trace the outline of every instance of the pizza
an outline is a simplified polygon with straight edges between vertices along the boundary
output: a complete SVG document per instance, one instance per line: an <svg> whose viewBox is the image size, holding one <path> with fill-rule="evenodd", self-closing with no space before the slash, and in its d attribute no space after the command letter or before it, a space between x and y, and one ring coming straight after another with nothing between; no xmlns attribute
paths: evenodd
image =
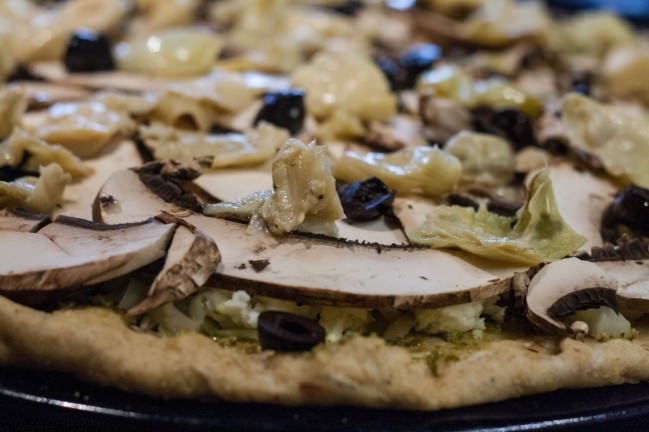
<svg viewBox="0 0 649 432"><path fill-rule="evenodd" d="M431 0L420 2L329 1L71 0L56 2L7 1L0 5L0 286L0 364L65 372L96 383L163 398L206 398L294 405L356 405L417 410L440 410L567 388L603 386L649 380L649 212L649 123L647 119L649 54L645 37L622 18L606 12L563 15L535 1Z"/></svg>

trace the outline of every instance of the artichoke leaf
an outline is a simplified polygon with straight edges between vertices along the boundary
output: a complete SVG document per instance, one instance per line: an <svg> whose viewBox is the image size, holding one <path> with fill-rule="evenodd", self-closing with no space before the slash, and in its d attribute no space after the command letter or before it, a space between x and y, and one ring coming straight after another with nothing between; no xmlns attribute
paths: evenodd
<svg viewBox="0 0 649 432"><path fill-rule="evenodd" d="M360 181L372 177L377 177L391 189L397 190L398 194L418 194L426 196L438 196L452 191L460 179L462 172L461 162L454 156L436 147L418 147L402 150L388 154L371 152L364 154L352 151L345 152L343 156L334 164L334 176L338 179L350 182Z"/></svg>
<svg viewBox="0 0 649 432"><path fill-rule="evenodd" d="M559 213L548 173L544 170L535 175L531 183L526 203L515 218L504 217L488 212L485 206L481 206L477 211L472 208L456 206L440 206L427 216L425 223L416 229L407 230L408 237L412 243L428 245L434 248L458 248L479 256L508 262L532 265L561 258L575 251L584 243L585 239L568 226Z"/></svg>
<svg viewBox="0 0 649 432"><path fill-rule="evenodd" d="M561 106L562 120L566 127L571 145L594 155L599 158L608 174L625 182L630 182L642 187L649 188L649 172L646 167L646 162L649 158L649 122L643 116L626 111L620 107L603 105L590 98L572 93L564 99Z"/></svg>

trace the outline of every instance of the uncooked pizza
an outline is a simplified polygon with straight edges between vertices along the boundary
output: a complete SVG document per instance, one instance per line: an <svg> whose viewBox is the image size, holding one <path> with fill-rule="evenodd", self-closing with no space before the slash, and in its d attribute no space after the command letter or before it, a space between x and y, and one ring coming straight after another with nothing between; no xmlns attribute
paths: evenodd
<svg viewBox="0 0 649 432"><path fill-rule="evenodd" d="M89 381L158 397L216 399L284 404L356 405L433 411L567 388L590 387L649 380L649 81L649 38L611 12L561 14L536 1L490 0L362 1L318 0L80 0L54 1L4 0L0 10L0 364L63 371Z"/></svg>

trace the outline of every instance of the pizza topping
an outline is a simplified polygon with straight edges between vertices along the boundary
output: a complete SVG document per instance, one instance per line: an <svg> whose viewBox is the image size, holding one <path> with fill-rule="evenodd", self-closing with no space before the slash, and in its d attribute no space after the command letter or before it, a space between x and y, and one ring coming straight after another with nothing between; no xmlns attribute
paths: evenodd
<svg viewBox="0 0 649 432"><path fill-rule="evenodd" d="M649 190L638 186L629 186L615 196L614 200L607 208L602 218L601 225L601 230L602 236L605 240L614 244L621 238L637 235L649 237Z"/></svg>
<svg viewBox="0 0 649 432"><path fill-rule="evenodd" d="M288 130L291 135L294 135L301 131L305 117L304 92L297 89L292 89L285 91L267 93L263 99L263 105L255 118L254 125L261 121L265 121L274 125Z"/></svg>
<svg viewBox="0 0 649 432"><path fill-rule="evenodd" d="M113 70L115 66L112 55L109 38L104 34L99 34L89 30L78 30L71 36L66 49L63 60L66 68L69 72L93 72Z"/></svg>
<svg viewBox="0 0 649 432"><path fill-rule="evenodd" d="M436 147L420 147L410 148L387 154L383 153L369 153L363 154L352 151L345 152L343 156L335 162L333 168L334 176L338 179L349 182L361 181L370 177L377 177L391 189L395 190L400 194L420 194L426 196L438 196L453 190L460 178L462 170L460 161L454 156L442 150Z"/></svg>
<svg viewBox="0 0 649 432"><path fill-rule="evenodd" d="M563 333L573 333L581 327L570 326L570 322L574 322L580 317L590 324L597 320L606 320L607 311L601 311L601 315L591 312L583 312L579 315L572 315L581 310L604 306L617 310L616 295L618 287L618 281L616 277L596 264L574 258L568 258L550 264L543 268L531 279L526 296L527 316L535 324L548 331ZM594 326L592 330L597 338L601 333ZM610 336L614 335L618 331L606 331ZM612 326L617 326L617 320L611 319Z"/></svg>
<svg viewBox="0 0 649 432"><path fill-rule="evenodd" d="M540 100L533 96L527 94L515 86L500 78L475 81L466 71L455 65L444 64L422 74L416 87L421 94L433 91L436 96L451 99L469 108L474 108L485 106L496 108L508 108L518 110L533 118L537 117L541 114L543 106Z"/></svg>
<svg viewBox="0 0 649 432"><path fill-rule="evenodd" d="M462 304L433 309L423 309L414 311L416 330L430 334L437 334L444 333L448 334L463 333L475 330L485 330L485 322L481 315L483 311L483 305L480 301Z"/></svg>
<svg viewBox="0 0 649 432"><path fill-rule="evenodd" d="M257 95L264 90L256 88L246 81L242 75L223 71L215 71L204 77L167 84L161 91L157 92L157 102L151 116L152 120L157 120L176 127L196 129L205 132L210 131L215 124L221 124L229 114L241 111L253 104Z"/></svg>
<svg viewBox="0 0 649 432"><path fill-rule="evenodd" d="M138 315L166 303L186 298L200 289L217 270L221 259L219 250L214 240L192 226L179 225L175 232L168 250L164 265L153 282L146 298L128 310L129 315ZM166 220L170 222L178 221L178 219L163 215Z"/></svg>
<svg viewBox="0 0 649 432"><path fill-rule="evenodd" d="M462 165L462 183L476 183L490 185L507 185L513 179L516 162L511 146L507 141L495 136L464 131L451 138L445 146L445 151L459 159Z"/></svg>
<svg viewBox="0 0 649 432"><path fill-rule="evenodd" d="M345 187L339 195L346 219L349 223L371 221L391 212L395 193L389 190L385 184L375 176L363 181L353 183Z"/></svg>
<svg viewBox="0 0 649 432"><path fill-rule="evenodd" d="M219 168L255 165L270 159L274 156L278 149L288 138L288 134L283 130L262 121L256 129L249 131L245 134L234 133L220 134L206 134L198 132L186 131L166 126L160 123L154 123L148 126L140 126L139 135L145 145L150 149L157 160L172 160L186 164L195 164L198 160L212 168Z"/></svg>
<svg viewBox="0 0 649 432"><path fill-rule="evenodd" d="M298 68L292 76L293 84L305 90L306 96L306 106L309 113L319 119L324 120L336 114L347 116L361 120L386 120L396 113L396 98L390 91L389 86L384 76L374 63L363 55L355 52L324 52L319 54L309 63Z"/></svg>
<svg viewBox="0 0 649 432"><path fill-rule="evenodd" d="M0 139L7 138L12 132L15 126L19 125L23 115L27 107L27 100L21 87L16 87L10 86L0 90Z"/></svg>
<svg viewBox="0 0 649 432"><path fill-rule="evenodd" d="M572 331L578 333L582 332L597 340L605 341L611 338L620 338L631 339L638 332L631 328L631 323L620 313L610 307L605 306L601 306L597 308L579 310L567 318L567 322L571 327ZM572 327L576 324L574 323L585 323L587 330L583 329L575 331Z"/></svg>
<svg viewBox="0 0 649 432"><path fill-rule="evenodd" d="M493 259L532 265L547 261L562 258L578 249L586 240L566 224L559 212L555 200L551 182L547 172L543 171L535 175L531 182L526 203L518 213L516 219L501 216L488 212L485 206L481 206L477 211L470 207L448 206L437 206L427 216L423 226L406 228L407 235L411 242L439 248L456 247L477 255Z"/></svg>
<svg viewBox="0 0 649 432"><path fill-rule="evenodd" d="M421 132L429 142L441 145L445 144L451 137L463 131L471 129L471 112L459 103L451 99L439 97L432 95L423 95L419 102L419 114L422 121L425 126Z"/></svg>
<svg viewBox="0 0 649 432"><path fill-rule="evenodd" d="M476 131L496 135L506 139L517 149L536 145L536 139L533 125L528 115L515 109L507 108L495 109L488 107L478 107L472 110L472 122Z"/></svg>
<svg viewBox="0 0 649 432"><path fill-rule="evenodd" d="M412 47L400 55L398 64L403 70L403 77L400 83L400 88L413 88L420 74L434 65L442 57L442 50L438 45L430 43L421 43Z"/></svg>
<svg viewBox="0 0 649 432"><path fill-rule="evenodd" d="M461 35L465 39L479 45L491 47L501 47L526 38L541 38L547 32L551 21L548 12L542 3L534 1L526 2L518 2L511 0L488 0L466 20L460 26Z"/></svg>
<svg viewBox="0 0 649 432"><path fill-rule="evenodd" d="M76 178L85 177L93 173L92 169L84 164L80 159L67 149L57 145L49 144L19 128L16 128L8 139L0 143L0 172L4 173L6 168L10 168L16 172L37 173L40 167L53 163L58 164L64 171Z"/></svg>
<svg viewBox="0 0 649 432"><path fill-rule="evenodd" d="M35 233L1 231L0 241L3 245L3 250L11 249L13 253L3 258L0 271L0 278L3 293L10 296L18 296L23 293L46 292L78 287L84 284L94 284L120 276L151 263L164 256L169 241L176 226L160 224L151 220L140 224L108 226L68 217L60 217L53 223L46 225ZM28 302L36 300L39 296L31 297L25 294L21 300Z"/></svg>
<svg viewBox="0 0 649 432"><path fill-rule="evenodd" d="M0 181L0 208L9 207L23 207L39 213L51 214L55 207L60 201L63 195L63 191L71 179L70 174L65 173L61 166L56 163L51 164L39 167L39 177L28 176L19 178L12 182Z"/></svg>
<svg viewBox="0 0 649 432"><path fill-rule="evenodd" d="M97 156L115 137L128 135L134 131L135 124L127 111L113 108L104 101L98 99L82 102L58 103L49 108L47 118L42 125L36 128L35 134L46 141L64 146L81 158L88 158Z"/></svg>
<svg viewBox="0 0 649 432"><path fill-rule="evenodd" d="M646 169L645 161L649 159L649 127L645 119L641 116L619 107L603 105L587 97L575 94L571 94L564 99L561 106L562 120L567 128L571 146L589 153L597 157L609 174L642 187L649 187L649 173Z"/></svg>
<svg viewBox="0 0 649 432"><path fill-rule="evenodd" d="M170 29L130 43L123 42L116 46L115 51L116 59L120 69L131 72L141 73L153 76L172 77L188 77L202 75L209 72L223 44L221 39L208 31L188 28L190 29Z"/></svg>
<svg viewBox="0 0 649 432"><path fill-rule="evenodd" d="M293 352L308 351L325 340L325 330L314 320L302 316L280 311L269 311L260 312L258 320L258 325L259 341L262 349L269 349L281 352Z"/></svg>

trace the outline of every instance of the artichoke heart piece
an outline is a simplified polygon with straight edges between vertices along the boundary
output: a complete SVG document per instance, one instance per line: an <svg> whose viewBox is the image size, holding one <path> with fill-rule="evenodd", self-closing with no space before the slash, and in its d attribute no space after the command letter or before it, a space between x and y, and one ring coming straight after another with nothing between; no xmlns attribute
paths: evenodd
<svg viewBox="0 0 649 432"><path fill-rule="evenodd" d="M564 99L561 106L562 120L566 127L571 145L594 155L598 157L609 174L626 182L630 182L645 188L649 188L649 172L646 167L646 162L649 158L649 122L641 116L636 115L614 106L607 106L587 97L575 94L571 94Z"/></svg>
<svg viewBox="0 0 649 432"><path fill-rule="evenodd" d="M280 145L288 139L288 133L282 129L263 122L257 128L245 134L233 133L213 135L176 129L159 123L155 123L149 126L141 126L139 130L140 136L146 146L150 148L157 160L174 160L181 163L190 164L198 160L208 159L212 168L221 168L259 164L273 157Z"/></svg>
<svg viewBox="0 0 649 432"><path fill-rule="evenodd" d="M532 95L528 94L505 80L498 78L476 81L465 71L456 65L444 64L428 71L421 75L417 84L417 90L421 93L433 91L435 96L450 99L468 108L474 108L482 106L487 106L495 108L509 108L521 111L533 118L539 117L543 110L543 105L541 101Z"/></svg>
<svg viewBox="0 0 649 432"><path fill-rule="evenodd" d="M127 135L133 132L135 128L135 124L127 111L109 106L106 101L98 100L91 100L86 102L58 103L50 107L46 122L34 131L38 136L48 142L59 144L69 149L76 155L82 158L89 158L97 156L112 139L119 135Z"/></svg>
<svg viewBox="0 0 649 432"><path fill-rule="evenodd" d="M462 181L470 183L481 183L491 185L505 185L512 180L515 170L516 160L510 144L503 139L492 135L463 131L451 138L444 149L462 162Z"/></svg>
<svg viewBox="0 0 649 432"><path fill-rule="evenodd" d="M565 222L559 213L555 200L551 182L547 172L541 171L533 178L525 205L519 212L516 219L501 216L488 212L484 206L477 209L455 206L440 206L427 216L425 223L419 228L407 230L408 237L412 243L429 245L435 248L458 248L483 257L515 263L530 265L561 258L575 251L585 242L584 238L576 233Z"/></svg>
<svg viewBox="0 0 649 432"><path fill-rule="evenodd" d="M18 87L9 87L0 91L0 139L7 138L11 133L16 125L19 124L21 119L27 108L27 100L22 89Z"/></svg>
<svg viewBox="0 0 649 432"><path fill-rule="evenodd" d="M334 176L338 179L350 182L360 181L372 177L377 177L391 189L395 190L400 194L419 194L427 196L438 196L453 190L462 175L462 167L460 161L454 156L441 150L437 147L417 147L410 149L406 149L388 154L382 153L372 153L362 154L351 151L346 152L334 165Z"/></svg>
<svg viewBox="0 0 649 432"><path fill-rule="evenodd" d="M460 32L463 37L472 42L483 46L498 47L508 45L524 38L541 37L548 31L551 20L547 11L541 2L534 1L518 2L511 0L488 0L478 9L461 25Z"/></svg>
<svg viewBox="0 0 649 432"><path fill-rule="evenodd" d="M202 29L170 29L130 43L121 43L115 48L115 53L119 67L126 71L166 77L188 77L201 75L209 72L215 60L223 45L223 41L215 35Z"/></svg>
<svg viewBox="0 0 649 432"><path fill-rule="evenodd" d="M204 214L220 217L249 218L255 215L261 215L271 233L278 234L289 232L307 223L311 231L314 225L327 224L345 217L326 156L326 149L313 143L307 145L295 139L289 139L276 155L272 169L273 191L264 191L258 192L235 202L214 204L205 206Z"/></svg>
<svg viewBox="0 0 649 432"><path fill-rule="evenodd" d="M343 52L344 53L322 53L318 55L308 64L296 70L292 78L293 83L300 88L304 88L306 95L306 104L309 112L319 118L325 118L330 116L338 110L343 110L364 120L386 120L396 113L396 98L390 91L388 81L377 66L368 58L362 55Z"/></svg>
<svg viewBox="0 0 649 432"><path fill-rule="evenodd" d="M57 163L53 163L40 168L40 177L24 177L11 182L0 181L0 208L9 207L22 207L39 213L50 214L60 200L66 185L70 182L71 176L63 171L63 170Z"/></svg>
<svg viewBox="0 0 649 432"><path fill-rule="evenodd" d="M93 172L92 168L87 166L76 156L68 150L58 145L50 144L27 132L17 127L8 139L0 144L0 167L6 166L15 167L20 165L23 170L27 172L34 172L38 171L39 167L47 165L51 163L56 163L66 172L77 178L89 176Z"/></svg>

